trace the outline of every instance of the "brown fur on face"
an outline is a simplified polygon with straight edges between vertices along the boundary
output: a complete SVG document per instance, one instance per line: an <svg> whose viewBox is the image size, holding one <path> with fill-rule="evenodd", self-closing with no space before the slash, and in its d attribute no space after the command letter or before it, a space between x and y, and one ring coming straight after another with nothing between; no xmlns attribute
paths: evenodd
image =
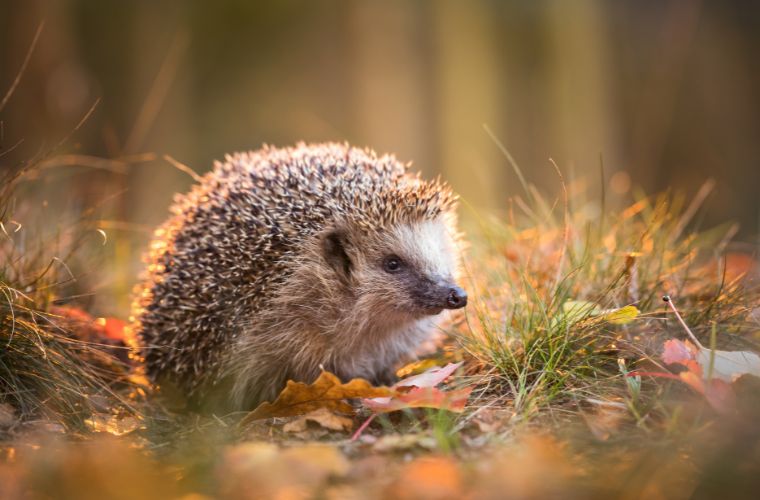
<svg viewBox="0 0 760 500"><path fill-rule="evenodd" d="M457 256L452 194L442 183L427 183L410 174L394 158L336 144L282 148L232 156L218 165L189 195L179 198L173 209L175 216L159 229L149 257L149 274L135 308L135 327L149 378L160 385L172 385L192 398L202 399L217 389L233 408L246 408L276 396L288 379L312 381L323 367L345 379L361 376L377 382L390 382L395 364L412 354L434 329L436 314L445 308L461 307L467 299L456 285Z"/></svg>

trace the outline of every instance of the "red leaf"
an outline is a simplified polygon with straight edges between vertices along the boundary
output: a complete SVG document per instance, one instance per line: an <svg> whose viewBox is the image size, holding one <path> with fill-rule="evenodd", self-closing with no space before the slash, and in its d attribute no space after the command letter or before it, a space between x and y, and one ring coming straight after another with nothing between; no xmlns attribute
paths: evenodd
<svg viewBox="0 0 760 500"><path fill-rule="evenodd" d="M416 408L423 407L443 409L455 412L459 412L463 411L469 396L473 389L472 387L467 387L462 389L445 392L433 387L415 387L408 392L399 395L395 397L366 399L363 400L364 404L372 410L378 413L391 412L406 408Z"/></svg>
<svg viewBox="0 0 760 500"><path fill-rule="evenodd" d="M718 379L704 380L698 375L692 372L688 371L679 373L679 378L693 389L704 396L708 403L719 413L730 413L736 406L736 397L732 387L728 382Z"/></svg>
<svg viewBox="0 0 760 500"><path fill-rule="evenodd" d="M110 318L100 318L97 320L97 324L102 327L104 336L107 338L115 340L125 340L125 329L127 325L125 321L118 319L108 317Z"/></svg>
<svg viewBox="0 0 760 500"><path fill-rule="evenodd" d="M394 388L403 387L434 387L441 383L462 365L462 361L458 363L450 363L443 367L434 367L418 375L406 378L400 381L393 386Z"/></svg>
<svg viewBox="0 0 760 500"><path fill-rule="evenodd" d="M676 339L670 339L665 342L662 357L663 361L667 364L679 363L684 364L689 361L696 359L696 348L693 344L680 341Z"/></svg>
<svg viewBox="0 0 760 500"><path fill-rule="evenodd" d="M690 342L685 342L675 339L665 341L662 356L663 361L667 364L680 364L686 367L688 371L700 376L702 375L702 367L696 359L698 348Z"/></svg>

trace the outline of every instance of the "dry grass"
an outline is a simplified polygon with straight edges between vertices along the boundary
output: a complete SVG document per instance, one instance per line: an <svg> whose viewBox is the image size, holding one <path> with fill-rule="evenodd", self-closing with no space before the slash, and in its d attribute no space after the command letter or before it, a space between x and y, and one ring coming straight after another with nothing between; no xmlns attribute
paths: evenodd
<svg viewBox="0 0 760 500"><path fill-rule="evenodd" d="M109 406L124 408L125 399L114 391L114 387L125 384L127 370L112 349L82 339L83 331L73 332L72 327L79 324L68 309L55 307L56 300L76 280L67 262L77 250L79 226L56 229L54 237L47 237L48 231L23 226L14 219L14 211L25 203L16 199L16 188L29 168L10 171L2 181L3 189L0 195L0 352L0 405L14 413L14 419L0 431L10 433L32 421L60 425L67 429L81 431L85 419Z"/></svg>
<svg viewBox="0 0 760 500"><path fill-rule="evenodd" d="M204 494L237 497L260 493L329 496L336 492L350 496L469 495L487 497L495 492L513 491L522 496L673 496L697 492L714 492L713 478L735 483L721 491L739 492L760 461L755 454L760 438L751 423L760 413L757 384L746 382L740 392L745 403L733 417L718 416L695 394L673 381L626 376L637 367L657 364L663 340L684 335L660 300L665 292L676 298L690 325L707 345L714 329L718 346L734 349L754 346L760 294L745 270L729 257L731 226L698 232L693 229L699 206L675 195L642 196L624 210L600 210L586 199L581 185L568 185L566 199L550 202L529 187L529 201L515 200L509 214L468 233L473 245L467 262L473 301L446 348L447 356L465 357L467 369L452 384L477 386L466 412L460 416L443 411L407 411L377 418L366 439L351 443L341 432L298 437L284 431L281 419L242 429L235 426L239 415L222 418L174 414L153 401L130 401L119 364L102 347L73 338L67 320L51 308L73 276L71 269L53 258L76 250L76 226L66 226L70 236L51 240L27 238L23 247L13 225L13 190L4 190L2 220L9 234L3 234L2 295L0 334L0 404L9 404L17 411L15 429L6 430L5 456L16 457L0 466L1 492L10 496L30 488L43 494L133 496ZM607 310L634 304L642 313L634 321L616 325L589 310L567 309L567 302L585 300ZM41 419L67 428L65 442L19 432L27 422ZM139 403L140 420L124 408ZM102 425L83 425L93 415L102 419ZM84 441L78 445L67 442L73 435Z"/></svg>

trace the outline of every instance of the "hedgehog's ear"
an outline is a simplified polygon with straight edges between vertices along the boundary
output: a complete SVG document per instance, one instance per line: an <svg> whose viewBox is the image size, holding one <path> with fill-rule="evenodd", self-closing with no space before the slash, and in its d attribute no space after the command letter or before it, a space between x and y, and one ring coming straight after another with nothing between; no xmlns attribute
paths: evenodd
<svg viewBox="0 0 760 500"><path fill-rule="evenodd" d="M327 262L336 272L342 280L347 281L350 279L353 265L347 251L347 246L349 241L347 232L339 229L335 229L327 233L323 239L322 248L324 256Z"/></svg>

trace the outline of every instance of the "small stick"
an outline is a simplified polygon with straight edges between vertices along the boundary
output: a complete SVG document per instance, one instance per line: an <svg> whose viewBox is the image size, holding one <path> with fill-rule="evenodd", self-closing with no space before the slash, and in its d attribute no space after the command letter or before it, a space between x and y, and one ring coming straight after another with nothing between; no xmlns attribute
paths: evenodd
<svg viewBox="0 0 760 500"><path fill-rule="evenodd" d="M678 320L685 330L689 336L691 340L695 343L698 348L703 349L704 348L690 329L681 316L675 306L670 296L665 294L662 299L666 302L671 309L675 314Z"/></svg>
<svg viewBox="0 0 760 500"><path fill-rule="evenodd" d="M359 438L362 433L369 425L372 422L376 415L374 412L357 430L352 436L350 440L355 441Z"/></svg>

